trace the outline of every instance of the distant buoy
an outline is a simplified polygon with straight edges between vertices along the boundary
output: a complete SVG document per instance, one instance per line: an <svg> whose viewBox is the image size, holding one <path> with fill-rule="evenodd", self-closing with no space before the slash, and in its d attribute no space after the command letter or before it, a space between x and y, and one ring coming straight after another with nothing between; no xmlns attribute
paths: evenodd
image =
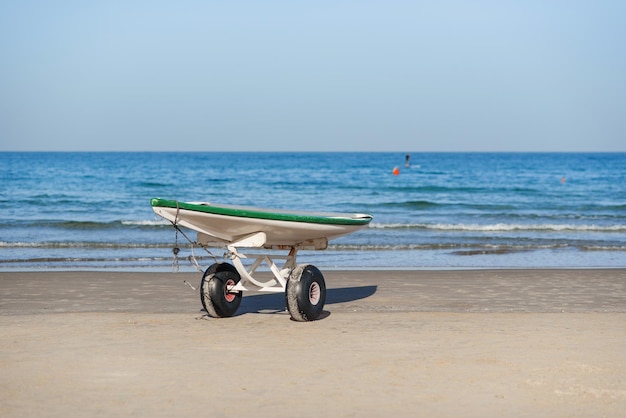
<svg viewBox="0 0 626 418"><path fill-rule="evenodd" d="M398 176L400 173L399 169L396 165L396 167L394 167L393 171L393 175Z"/></svg>
<svg viewBox="0 0 626 418"><path fill-rule="evenodd" d="M564 177L561 178L561 183L565 183L566 182L566 178Z"/></svg>

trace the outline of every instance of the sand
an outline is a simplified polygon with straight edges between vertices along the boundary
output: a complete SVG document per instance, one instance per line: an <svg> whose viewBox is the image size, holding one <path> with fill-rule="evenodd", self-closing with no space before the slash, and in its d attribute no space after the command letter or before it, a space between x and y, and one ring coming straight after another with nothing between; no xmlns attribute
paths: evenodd
<svg viewBox="0 0 626 418"><path fill-rule="evenodd" d="M247 294L234 318L213 319L203 316L198 295L182 282L197 284L200 275L185 273L66 272L0 273L0 417L136 416L204 416L315 417L442 416L617 417L626 414L626 269L536 270L414 271L324 271L328 289L327 303L321 320L305 323L291 321L284 309L283 295Z"/></svg>

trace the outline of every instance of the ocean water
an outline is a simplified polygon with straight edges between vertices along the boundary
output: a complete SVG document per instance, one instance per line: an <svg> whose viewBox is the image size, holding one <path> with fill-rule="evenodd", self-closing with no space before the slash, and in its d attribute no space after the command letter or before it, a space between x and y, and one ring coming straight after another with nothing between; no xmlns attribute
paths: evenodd
<svg viewBox="0 0 626 418"><path fill-rule="evenodd" d="M375 218L368 229L331 241L328 251L300 251L297 262L310 262L321 268L429 269L454 268L626 267L626 153L411 153L411 166L405 167L404 153L0 153L0 271L66 269L108 269L169 271L177 235L169 223L155 217L149 202L152 197L300 210L371 213ZM180 271L196 271L185 258L193 252L188 243L179 236ZM193 253L204 268L213 262L203 250L196 248Z"/></svg>

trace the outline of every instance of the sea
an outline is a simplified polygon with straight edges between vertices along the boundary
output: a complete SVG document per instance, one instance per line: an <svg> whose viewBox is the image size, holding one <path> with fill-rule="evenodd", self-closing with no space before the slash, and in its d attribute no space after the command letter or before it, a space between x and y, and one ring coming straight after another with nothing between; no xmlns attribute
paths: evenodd
<svg viewBox="0 0 626 418"><path fill-rule="evenodd" d="M411 153L395 152L314 153L310 152L1 152L0 157L0 271L118 270L127 271L197 271L224 257L222 249L206 251L194 245L195 231L178 234L169 222L155 216L150 204L151 198L312 211L372 214L374 219L368 228L332 241L326 251L299 251L298 262L313 263L321 269L374 269L382 272L397 269L587 268L626 268L626 153ZM175 258L173 248L181 248Z"/></svg>

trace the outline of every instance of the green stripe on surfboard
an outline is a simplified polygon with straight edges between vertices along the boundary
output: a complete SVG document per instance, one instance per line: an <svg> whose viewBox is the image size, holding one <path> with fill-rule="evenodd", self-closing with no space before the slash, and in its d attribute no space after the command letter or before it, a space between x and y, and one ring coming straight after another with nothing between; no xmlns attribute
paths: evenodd
<svg viewBox="0 0 626 418"><path fill-rule="evenodd" d="M153 198L150 205L154 207L177 208L199 212L237 217L296 222L303 222L323 224L348 225L367 225L373 218L369 215L327 214L303 212L289 212L291 211L278 212L271 210L252 207L234 206L222 206L207 204L201 204L182 202L157 198Z"/></svg>

